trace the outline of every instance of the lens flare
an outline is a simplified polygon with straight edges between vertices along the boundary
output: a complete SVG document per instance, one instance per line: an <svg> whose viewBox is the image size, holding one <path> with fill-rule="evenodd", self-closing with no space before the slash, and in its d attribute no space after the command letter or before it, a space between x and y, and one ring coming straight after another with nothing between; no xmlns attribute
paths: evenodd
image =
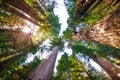
<svg viewBox="0 0 120 80"><path fill-rule="evenodd" d="M31 31L32 30L28 27L25 27L21 30L25 33L30 33Z"/></svg>

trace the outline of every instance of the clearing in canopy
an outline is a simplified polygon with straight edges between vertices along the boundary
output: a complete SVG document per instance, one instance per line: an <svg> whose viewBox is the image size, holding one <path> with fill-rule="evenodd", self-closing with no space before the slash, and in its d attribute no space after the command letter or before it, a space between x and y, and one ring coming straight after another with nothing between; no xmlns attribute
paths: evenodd
<svg viewBox="0 0 120 80"><path fill-rule="evenodd" d="M120 0L0 0L0 80L120 80Z"/></svg>

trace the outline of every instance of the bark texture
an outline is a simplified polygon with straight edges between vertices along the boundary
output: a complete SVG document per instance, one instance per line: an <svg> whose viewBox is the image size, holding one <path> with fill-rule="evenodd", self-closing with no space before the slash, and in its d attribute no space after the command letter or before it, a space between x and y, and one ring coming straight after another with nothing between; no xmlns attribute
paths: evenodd
<svg viewBox="0 0 120 80"><path fill-rule="evenodd" d="M49 59L45 59L35 70L32 74L27 80L51 80L53 72L53 71L55 64L56 59L58 52L58 46L57 46L53 48L52 53L48 58Z"/></svg>
<svg viewBox="0 0 120 80"><path fill-rule="evenodd" d="M42 20L38 15L37 12L33 10L30 6L25 3L24 0L11 0L13 1L9 0L3 0L3 4L11 5L12 6L19 9L20 10L24 12L30 16L31 17L41 22L43 22L43 18Z"/></svg>
<svg viewBox="0 0 120 80"><path fill-rule="evenodd" d="M41 0L35 0L37 1L37 5L39 9L40 12L44 15L45 15L45 10L46 12L45 6L42 2Z"/></svg>
<svg viewBox="0 0 120 80"><path fill-rule="evenodd" d="M118 8L111 13L109 14L101 20L96 23L93 27L88 27L79 32L77 35L79 39L84 40L91 41L99 43L108 45L118 48L120 48L120 5Z"/></svg>
<svg viewBox="0 0 120 80"><path fill-rule="evenodd" d="M8 12L9 12L16 15L20 17L33 23L37 25L40 25L36 23L35 20L34 20L30 18L29 18L18 11L14 9L3 3L1 6L1 8Z"/></svg>
<svg viewBox="0 0 120 80"><path fill-rule="evenodd" d="M75 15L81 16L82 15L96 2L96 0L78 0L76 7L74 11Z"/></svg>
<svg viewBox="0 0 120 80"><path fill-rule="evenodd" d="M101 6L101 8L104 7L104 5L106 5L105 8L109 7L110 5L112 5L112 3L114 3L113 5L115 4L117 4L115 3L115 0L77 0L77 3L74 10L74 14L76 17L80 17L80 19L83 19L87 14L89 14L90 12L93 11L95 8L97 8L100 4L104 4L103 6ZM117 3L119 3L119 1L116 1ZM105 4L106 3L106 4ZM99 12L100 12L100 11Z"/></svg>
<svg viewBox="0 0 120 80"><path fill-rule="evenodd" d="M107 73L111 78L113 80L120 80L120 69L115 66L109 62L105 60L98 56L92 56L92 59L102 67Z"/></svg>

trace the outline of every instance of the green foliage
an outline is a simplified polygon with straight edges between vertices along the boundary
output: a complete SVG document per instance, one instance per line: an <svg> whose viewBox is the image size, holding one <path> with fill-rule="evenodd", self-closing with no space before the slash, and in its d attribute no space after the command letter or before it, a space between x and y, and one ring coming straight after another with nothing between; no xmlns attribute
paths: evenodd
<svg viewBox="0 0 120 80"><path fill-rule="evenodd" d="M18 27L22 26L26 24L25 22L26 21L21 18L15 15L8 13L1 9L0 10L0 20L1 24L0 25L3 25L1 27L7 26L12 27L17 26Z"/></svg>
<svg viewBox="0 0 120 80"><path fill-rule="evenodd" d="M24 0L30 7L35 8L36 4L35 5L36 1L37 0Z"/></svg>
<svg viewBox="0 0 120 80"><path fill-rule="evenodd" d="M30 51L33 55L34 54L39 50L39 45L35 44L37 45L32 45L30 49Z"/></svg>
<svg viewBox="0 0 120 80"><path fill-rule="evenodd" d="M72 56L68 57L68 56L65 52L65 55L64 53L59 61L57 68L57 72L53 78L53 80L64 80L68 79L77 80L81 80L86 79L84 80L89 80L88 76L86 76L86 72L84 76L83 74L82 76L82 72L84 74L85 71L83 65L82 64L77 61L79 60L76 60L76 58Z"/></svg>
<svg viewBox="0 0 120 80"><path fill-rule="evenodd" d="M51 47L51 49L56 46L58 46L60 51L64 51L64 41L62 37L54 37L50 40L51 42L50 41Z"/></svg>
<svg viewBox="0 0 120 80"><path fill-rule="evenodd" d="M13 58L12 60L8 60L10 61L7 63L5 63L3 64L8 66L6 67L5 67L4 71L1 71L0 75L0 79L5 80L10 80L8 79L12 80L10 79L11 77L12 72L15 68L15 67L19 66L21 63L22 62L25 60L26 55L22 55L20 56L15 59ZM15 62L12 62L12 63L10 62L13 61ZM10 63L12 64L10 64L9 66L9 62ZM2 66L1 65L1 67L2 67Z"/></svg>
<svg viewBox="0 0 120 80"><path fill-rule="evenodd" d="M2 4L3 0L0 0L0 6Z"/></svg>
<svg viewBox="0 0 120 80"><path fill-rule="evenodd" d="M78 6L75 6L78 4L77 0L71 0L66 3L69 3L65 6L67 6L67 10L70 16L68 19L68 21L69 27L70 25L75 26L81 22L88 24L90 26L94 24L101 19L106 15L112 11L118 6L120 5L116 4L115 6L111 5L115 2L113 1L114 2L110 1L104 1L100 4L96 6L93 10L88 9L87 12L82 15L78 14L79 13L75 13L75 9L79 9L78 10L80 9L76 7ZM74 3L71 5L70 7L70 3ZM75 16L76 15L74 14L79 15L81 16ZM82 6L83 8L85 7L83 6ZM94 5L90 6L91 7Z"/></svg>
<svg viewBox="0 0 120 80"><path fill-rule="evenodd" d="M55 0L50 1L50 0L45 3L48 4L47 7L47 11L52 12L53 12L53 8L54 9L56 4Z"/></svg>
<svg viewBox="0 0 120 80"><path fill-rule="evenodd" d="M30 52L32 52L34 54L38 51L39 47L39 44L35 44L37 40L41 42L41 43L45 40L51 37L52 30L55 32L56 28L58 20L58 17L53 15L51 15L55 18L51 21L55 22L56 20L56 23L52 23L54 26L54 27L53 30L51 27L50 23L48 23L46 18L45 17L46 21L47 22L41 23L41 29L39 26L39 30L37 30L38 32L36 33L37 35L38 36L33 37L32 34L33 33L28 34L24 33L20 30L17 30L17 28L22 28L27 26L25 20L24 20L17 16L10 13L3 11L5 10L0 9L0 26L1 24L0 31L0 61L1 59L0 64L0 78L3 80L14 80L12 79L19 80L26 80L21 78L23 77L24 78L28 76L27 74L28 68L25 67L27 66L21 66L20 63L25 61L26 55ZM36 1L34 0L25 0L35 11L36 5L34 5ZM36 68L35 67L39 64L34 62L37 60L34 60L32 64L28 64L30 65L26 67ZM37 37L37 38L33 43L32 39L33 40ZM60 28L60 26L58 23L58 27ZM38 35L41 35L39 39L38 37L39 37ZM56 31L58 34L59 32L60 31ZM41 32L42 35L39 33ZM39 60L36 61L40 62ZM3 29L5 28L6 30ZM16 31L11 31L14 30ZM24 59L24 60L20 60L23 59ZM14 28L16 29L13 29Z"/></svg>
<svg viewBox="0 0 120 80"><path fill-rule="evenodd" d="M93 25L94 24L102 18L103 16L99 14L99 15L95 13L90 13L81 21L87 23L89 25Z"/></svg>
<svg viewBox="0 0 120 80"><path fill-rule="evenodd" d="M94 10L87 15L81 20L81 18L77 17L75 17L74 13L75 5L77 4L77 0L69 0L67 5L67 3L66 2L67 9L70 16L68 19L68 24L69 28L66 29L63 34L65 34L61 37L58 37L60 30L60 25L58 16L55 15L53 11L54 5L55 3L52 4L50 8L48 8L48 13L47 11L44 17L38 10L37 3L36 5L36 0L25 0L26 3L39 14L40 17L44 18L45 22L43 23L37 22L41 24L36 33L35 32L36 36L32 37L31 38L31 34L26 34L22 32L12 32L12 30L8 31L4 31L0 32L0 66L1 64L0 70L4 70L0 73L0 80L25 80L36 67L40 64L41 60L37 57L35 57L33 61L24 65L20 65L26 60L26 55L30 52L32 52L33 56L39 49L39 44L35 42L37 41L41 43L45 41L46 39L50 39L51 37L51 42L52 48L55 46L59 46L60 51L64 51L64 40L68 41L71 48L72 45L73 54L69 57L67 53L63 54L60 60L59 61L57 68L57 72L53 78L53 80L65 80L69 78L73 80L89 80L90 77L88 76L83 63L76 59L76 54L81 53L88 56L91 55L95 54L103 57L107 59L108 59L108 56L111 56L119 61L120 55L120 50L109 46L102 45L89 42L85 42L83 41L79 42L75 42L75 37L73 34L72 28L79 24L80 22L84 22L85 24L89 24L90 26L94 24L103 17L108 9L104 7L99 6ZM0 23L1 27L0 28L5 28L5 26L8 26L8 28L14 27L16 26L21 28L25 27L26 23L24 20L19 17L12 14L6 12L1 9L0 10ZM94 76L93 72L89 74L93 77L90 78L93 80L98 80L98 77ZM106 78L104 80L108 79L100 72L100 77ZM0 2L1 5L2 1L2 0ZM18 53L21 53L19 56ZM32 41L33 39L34 41L34 42ZM41 51L45 52L42 50L41 50ZM14 57L9 57L12 56Z"/></svg>
<svg viewBox="0 0 120 80"><path fill-rule="evenodd" d="M27 54L29 53L31 46L31 38L29 34L25 34L21 32L16 32L6 31L2 31L4 32L0 32L0 67L1 65L0 70L1 71L0 78L1 76L3 77L3 80L7 80L9 79L4 79L5 78L9 77L6 75L9 75L10 76L8 72L15 66L19 65L20 63L20 62L24 61L24 58L25 60Z"/></svg>
<svg viewBox="0 0 120 80"><path fill-rule="evenodd" d="M59 73L60 70L61 71L65 72L68 68L69 66L68 54L67 53L63 53L65 54L61 56L61 60L58 61L58 63L59 63L57 68Z"/></svg>
<svg viewBox="0 0 120 80"><path fill-rule="evenodd" d="M58 16L56 16L52 13L54 12L47 12L46 15L47 15L45 19L48 21L43 23L42 22L41 27L38 28L36 36L34 37L35 41L39 41L42 42L46 40L46 39L50 39L52 37L58 36L60 30L60 26Z"/></svg>
<svg viewBox="0 0 120 80"><path fill-rule="evenodd" d="M66 72L69 68L69 62L68 55L69 54L65 53L60 57L62 58L58 61L57 72L56 76L55 77L54 76L52 80L66 80L67 75Z"/></svg>
<svg viewBox="0 0 120 80"><path fill-rule="evenodd" d="M52 29L52 35L54 36L58 36L60 31L60 25L58 16L57 16L52 12L50 12L47 17L48 22L49 22Z"/></svg>
<svg viewBox="0 0 120 80"><path fill-rule="evenodd" d="M29 75L30 75L35 68L40 64L41 60L37 57L35 57L33 61L25 65L20 65L21 61L19 63L18 62L16 66L16 64L12 65L10 66L12 67L8 67L10 68L6 70L8 71L5 71L5 72L1 74L0 78L3 80L25 80L28 76ZM4 76L1 75L5 74L4 75Z"/></svg>
<svg viewBox="0 0 120 80"><path fill-rule="evenodd" d="M110 46L100 44L96 44L91 42L87 42L83 41L85 42L78 42L74 43L72 47L73 53L74 56L79 53L82 53L85 57L85 55L90 56L95 54L96 55L102 56L101 57L106 59L110 61L112 62L110 63L119 64L120 60L119 61L120 53L120 49L115 48ZM110 57L113 58L111 61Z"/></svg>
<svg viewBox="0 0 120 80"><path fill-rule="evenodd" d="M73 37L72 32L73 31L69 28L68 28L62 33L64 34L63 37L66 41L71 41L72 39L72 35Z"/></svg>

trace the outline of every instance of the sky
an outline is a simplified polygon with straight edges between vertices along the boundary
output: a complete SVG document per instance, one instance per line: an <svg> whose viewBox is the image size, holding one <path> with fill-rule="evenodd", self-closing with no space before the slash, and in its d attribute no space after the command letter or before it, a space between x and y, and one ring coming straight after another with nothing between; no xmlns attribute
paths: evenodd
<svg viewBox="0 0 120 80"><path fill-rule="evenodd" d="M59 35L60 36L62 36L63 32L64 31L65 31L68 26L67 21L67 20L69 16L67 12L66 7L64 3L64 0L56 0L56 4L54 10L55 15L57 15L59 19L59 23L61 24L61 29ZM58 63L58 59L59 61L62 55L63 54L65 54L63 52L59 52L57 58L55 66L56 67ZM72 50L67 48L65 48L64 52L65 50L66 54L67 52L69 56L70 55L72 54ZM65 46L67 46L68 43L65 43ZM56 68L54 68L55 73L56 72Z"/></svg>
<svg viewBox="0 0 120 80"><path fill-rule="evenodd" d="M67 20L69 16L67 12L66 7L64 3L64 0L56 0L56 4L54 10L55 16L56 14L59 18L59 23L61 23L61 30L59 35L62 35L63 31L66 30L66 29L68 25L67 24Z"/></svg>
<svg viewBox="0 0 120 80"><path fill-rule="evenodd" d="M67 12L66 7L64 3L64 0L56 0L56 4L54 10L55 16L56 14L59 18L59 22L61 25L61 29L59 35L60 36L62 36L63 32L64 31L65 31L68 26L67 21L67 20L69 16ZM54 70L54 72L58 71L56 69L57 63L58 65L58 60L60 60L62 54L65 54L63 52L59 52L57 58ZM90 63L93 63L91 65L97 68L97 70L101 71L99 70L101 70L100 66L96 64L93 60L90 60ZM65 48L64 51L65 52L69 54L67 55L71 55L72 54L72 50L67 48ZM33 60L35 56L32 56L32 54L31 54L27 56L31 58L28 58L26 62L29 62ZM46 58L47 55L48 57L47 53L49 52L44 52L42 56L44 57L42 58ZM43 43L44 44L49 44L49 40L48 40ZM37 55L41 52L39 51L35 54ZM66 41L65 46L67 47L67 43L68 44ZM83 61L83 58L80 59ZM30 57L31 55L32 57Z"/></svg>
<svg viewBox="0 0 120 80"><path fill-rule="evenodd" d="M57 6L56 4L54 10L55 16L56 14L59 18L59 23L61 23L61 30L59 36L61 36L62 35L64 30L66 30L67 26L68 28L67 20L69 16L67 12L66 7L64 3L64 0L56 0ZM90 64L96 69L100 71L103 69L96 63L91 59L90 60ZM64 52L60 52L58 55L55 66L56 67L58 63L58 60L60 60L61 56L63 53ZM67 48L64 50L67 54L68 52L68 55L71 55L72 54L72 50ZM83 58L81 58L82 62L84 62ZM67 46L67 43L65 43L65 46ZM54 70L56 73L56 68Z"/></svg>
<svg viewBox="0 0 120 80"><path fill-rule="evenodd" d="M57 15L59 19L59 23L61 24L61 29L59 35L60 36L62 36L63 32L64 31L65 31L68 26L67 21L67 20L69 16L67 12L66 7L64 3L64 0L56 0L56 4L54 10L55 15ZM39 50L36 54L36 55L32 56L34 55L31 54L27 56L31 58L28 58L26 62L31 62L34 58L35 56L39 54L40 52ZM63 52L59 52L56 62L56 63L55 65L59 64L57 63L58 61L61 57L62 54L65 54ZM70 55L72 54L72 50L67 48L66 47L64 51ZM44 52L42 56L44 57L42 58L46 58L47 55L45 54L48 52ZM49 44L49 40L48 40L43 43L44 44ZM65 43L65 46L67 46L67 43ZM25 31L26 33L26 28Z"/></svg>

